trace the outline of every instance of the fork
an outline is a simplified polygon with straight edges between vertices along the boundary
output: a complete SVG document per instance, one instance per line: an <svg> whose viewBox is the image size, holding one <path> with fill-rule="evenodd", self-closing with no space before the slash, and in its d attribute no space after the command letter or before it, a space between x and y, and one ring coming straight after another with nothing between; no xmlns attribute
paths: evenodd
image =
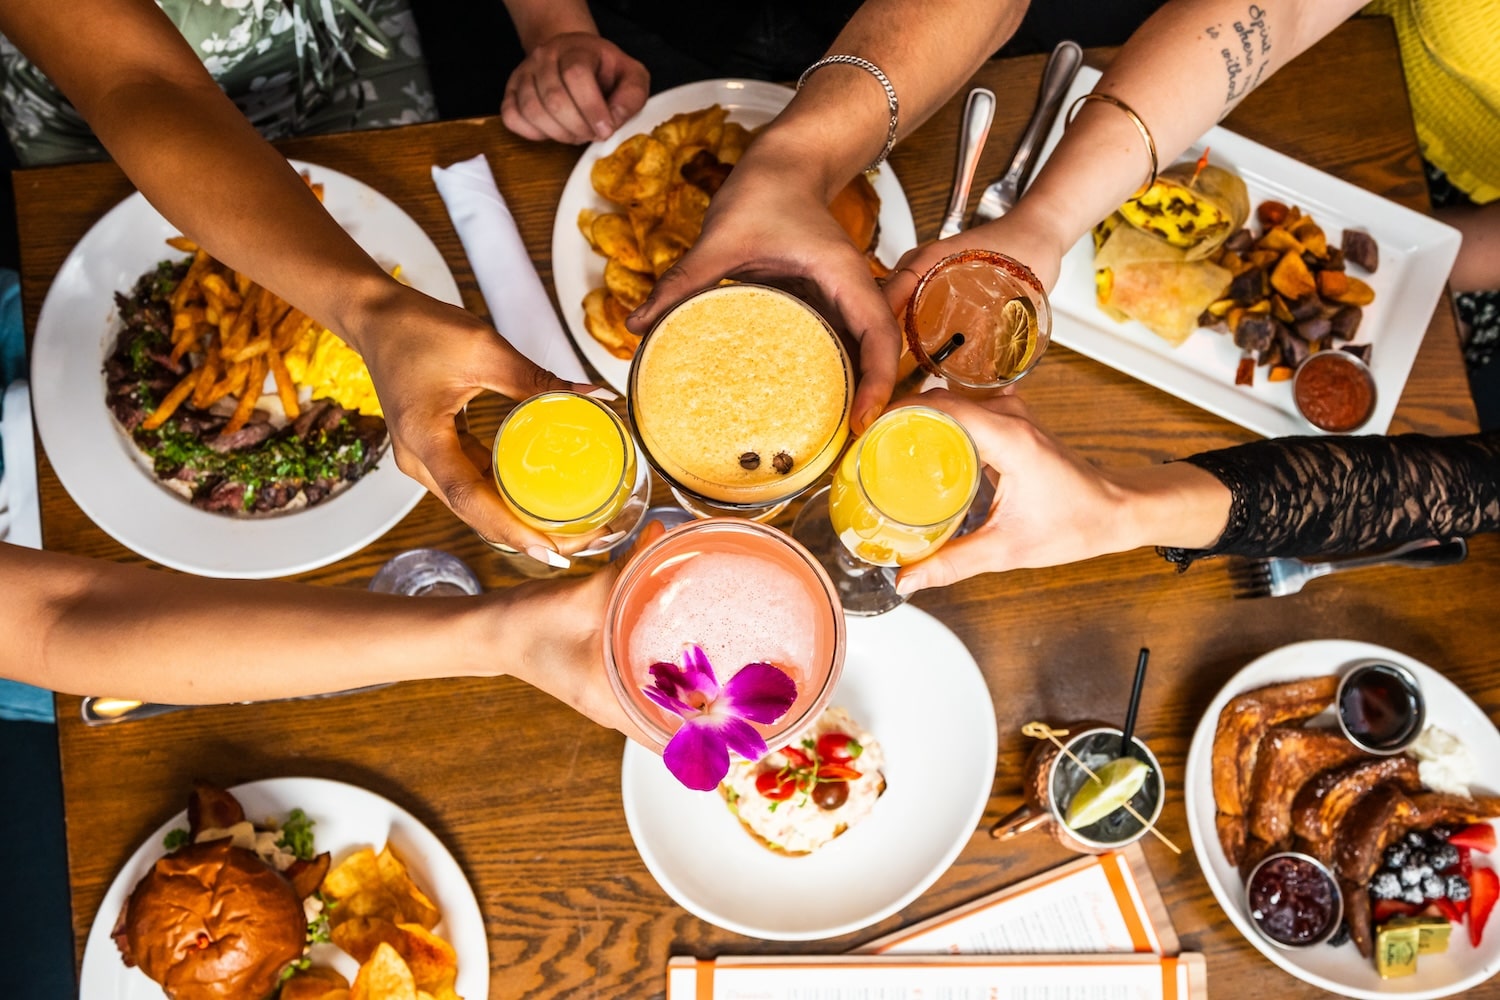
<svg viewBox="0 0 1500 1000"><path fill-rule="evenodd" d="M1309 562L1294 558L1270 558L1237 560L1228 566L1235 598L1275 597L1286 596L1300 592L1309 581L1335 572L1379 565L1395 565L1421 567L1452 565L1463 561L1467 555L1467 545L1463 537L1444 542L1433 538L1409 542L1389 551L1366 556L1329 561Z"/></svg>
<svg viewBox="0 0 1500 1000"><path fill-rule="evenodd" d="M1082 62L1081 49L1074 41L1063 41L1056 46L1045 67L1038 102L1006 173L984 189L970 224L977 225L1000 217L1012 208L1027 177L1035 154Z"/></svg>

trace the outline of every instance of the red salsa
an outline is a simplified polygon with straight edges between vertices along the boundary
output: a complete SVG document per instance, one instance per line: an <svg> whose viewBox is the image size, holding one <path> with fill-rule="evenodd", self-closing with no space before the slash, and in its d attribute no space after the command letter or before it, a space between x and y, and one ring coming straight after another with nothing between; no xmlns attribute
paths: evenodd
<svg viewBox="0 0 1500 1000"><path fill-rule="evenodd" d="M1329 432L1346 432L1356 429L1368 420L1374 407L1375 395L1373 381L1367 369L1356 359L1343 351L1322 351L1311 356L1299 367L1294 384L1295 402L1304 417L1317 427Z"/></svg>

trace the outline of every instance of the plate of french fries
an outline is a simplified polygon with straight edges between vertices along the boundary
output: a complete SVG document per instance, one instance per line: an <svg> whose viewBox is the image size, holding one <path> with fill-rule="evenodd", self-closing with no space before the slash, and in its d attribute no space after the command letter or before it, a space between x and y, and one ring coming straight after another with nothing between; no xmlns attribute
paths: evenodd
<svg viewBox="0 0 1500 1000"><path fill-rule="evenodd" d="M588 145L565 185L554 221L552 248L553 277L561 311L575 344L594 370L614 389L626 393L630 359L640 338L624 328L624 318L648 296L657 278L691 248L699 233L713 186L697 172L728 172L758 128L779 113L795 94L789 87L755 80L715 79L687 84L655 95L608 140ZM879 203L877 240L872 255L889 267L916 243L915 225L904 192L888 164L868 176Z"/></svg>
<svg viewBox="0 0 1500 1000"><path fill-rule="evenodd" d="M332 867L317 890L327 919L325 931L306 953L307 967L291 976L279 995L285 1000L487 1000L489 993L489 952L484 920L471 884L449 850L428 827L396 803L361 787L318 778L282 777L253 781L230 788L251 820L286 816L295 808L311 819L315 850L332 852ZM117 875L99 906L87 940L80 972L80 995L94 1000L161 1000L163 990L138 969L125 966L110 934L133 888L163 853L163 840L171 831L187 826L186 811L177 813L147 837Z"/></svg>
<svg viewBox="0 0 1500 1000"><path fill-rule="evenodd" d="M32 377L38 435L63 486L86 514L119 543L163 565L209 577L265 578L294 574L333 562L378 538L414 507L426 491L395 468L372 387L359 357L308 316L199 251L137 193L125 199L96 223L71 251L51 285L39 316L33 350ZM140 427L118 421L120 378L104 372L127 324L115 294L129 295L152 270L159 270L171 289L170 360L165 345L152 352L171 364L171 377L145 410L145 418L161 425L188 413L213 415L218 439L279 428L333 402L360 421L366 465L348 486L254 517L249 492L232 516L189 503L154 471L153 458L138 446ZM363 183L324 166L294 162L331 214L375 260L409 284L445 302L462 304L456 282L436 245L398 205Z"/></svg>

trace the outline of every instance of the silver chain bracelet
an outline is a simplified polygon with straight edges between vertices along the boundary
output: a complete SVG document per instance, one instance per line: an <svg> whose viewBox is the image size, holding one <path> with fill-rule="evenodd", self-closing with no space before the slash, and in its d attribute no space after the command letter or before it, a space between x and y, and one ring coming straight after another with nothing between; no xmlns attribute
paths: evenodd
<svg viewBox="0 0 1500 1000"><path fill-rule="evenodd" d="M872 74L885 90L888 102L889 120L886 140L882 151L864 170L869 171L878 168L889 156L896 142L899 119L899 102L896 91L886 74L874 63L861 57L847 54L837 54L824 57L813 63L802 73L797 82L797 90L801 90L810 75L822 67L841 64L858 67Z"/></svg>

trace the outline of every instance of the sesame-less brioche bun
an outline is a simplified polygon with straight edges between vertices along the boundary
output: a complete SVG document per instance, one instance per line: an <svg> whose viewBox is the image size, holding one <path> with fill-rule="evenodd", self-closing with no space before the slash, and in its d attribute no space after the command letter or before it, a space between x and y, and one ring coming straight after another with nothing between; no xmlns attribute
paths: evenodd
<svg viewBox="0 0 1500 1000"><path fill-rule="evenodd" d="M235 847L227 839L191 845L162 857L132 891L124 916L125 954L173 1000L263 1000L274 992L286 965L302 957L308 928L301 900L289 881L251 850Z"/></svg>

